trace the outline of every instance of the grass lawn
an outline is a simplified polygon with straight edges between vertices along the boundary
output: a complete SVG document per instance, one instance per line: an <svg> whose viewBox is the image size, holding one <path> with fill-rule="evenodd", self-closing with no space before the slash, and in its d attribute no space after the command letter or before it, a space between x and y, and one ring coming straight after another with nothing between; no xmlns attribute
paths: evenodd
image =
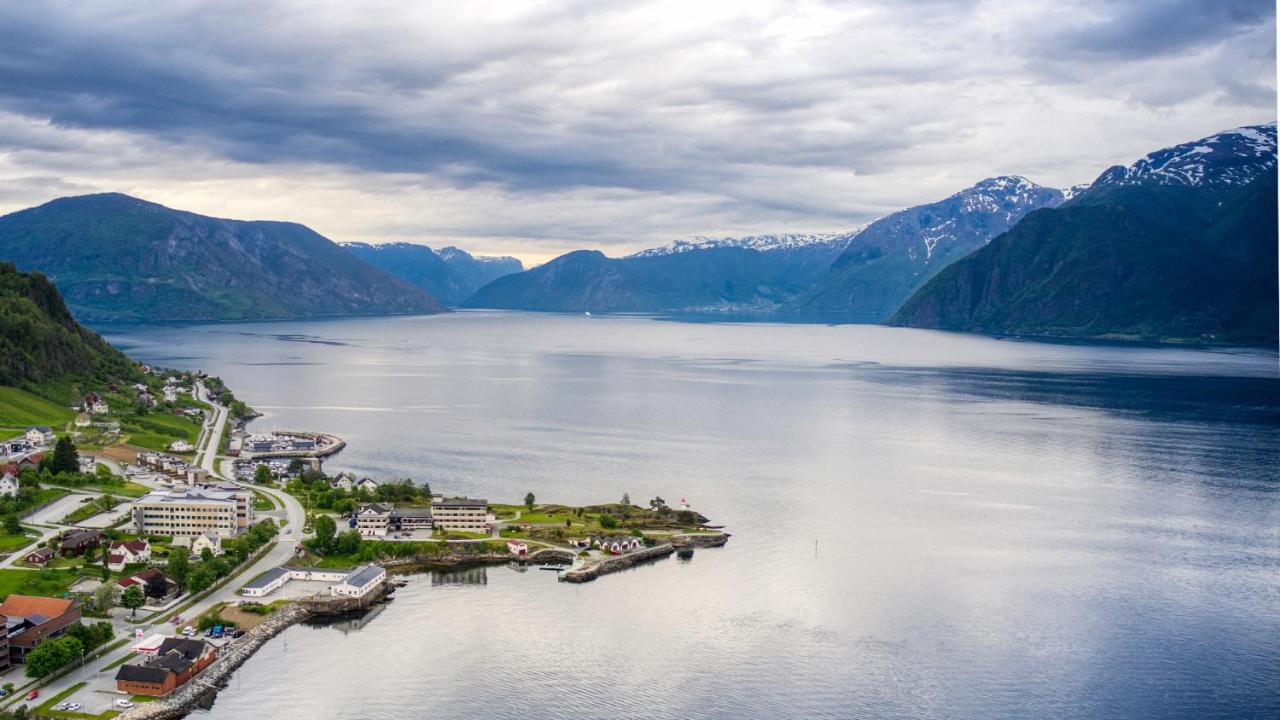
<svg viewBox="0 0 1280 720"><path fill-rule="evenodd" d="M15 434L22 432L30 425L47 425L59 430L75 417L75 413L67 407L25 391L14 387L0 387L0 432Z"/></svg>
<svg viewBox="0 0 1280 720"><path fill-rule="evenodd" d="M67 570L50 569L38 570L28 570L4 568L0 570L0 598L14 593L39 596L56 597L63 596L78 577L78 573Z"/></svg>
<svg viewBox="0 0 1280 720"><path fill-rule="evenodd" d="M10 553L27 546L34 540L34 536L27 534L19 535L0 535L0 554L5 554Z"/></svg>
<svg viewBox="0 0 1280 720"><path fill-rule="evenodd" d="M275 509L275 505L271 498L270 498L264 494L254 492L254 510L261 511L269 511Z"/></svg>
<svg viewBox="0 0 1280 720"><path fill-rule="evenodd" d="M194 445L196 441L202 424L184 416L155 412L144 416L129 414L121 417L122 433L127 435L130 444L152 450L167 451L170 444L177 440L185 440Z"/></svg>

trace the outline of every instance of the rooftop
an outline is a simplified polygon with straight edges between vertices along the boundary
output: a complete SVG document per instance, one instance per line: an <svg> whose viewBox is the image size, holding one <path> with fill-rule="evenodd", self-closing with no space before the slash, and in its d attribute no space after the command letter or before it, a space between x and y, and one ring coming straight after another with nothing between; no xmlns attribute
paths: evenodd
<svg viewBox="0 0 1280 720"><path fill-rule="evenodd" d="M453 507L464 507L487 506L487 500L462 497L453 497L449 498L440 497L432 499L432 506Z"/></svg>
<svg viewBox="0 0 1280 720"><path fill-rule="evenodd" d="M360 587L372 581L381 575L385 573L384 569L376 565L364 565L351 572L342 582L356 587Z"/></svg>

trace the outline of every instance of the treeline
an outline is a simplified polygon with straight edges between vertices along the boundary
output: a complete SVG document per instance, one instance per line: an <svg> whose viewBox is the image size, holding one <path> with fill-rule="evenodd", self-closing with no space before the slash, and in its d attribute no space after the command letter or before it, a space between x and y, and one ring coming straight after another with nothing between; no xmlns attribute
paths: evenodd
<svg viewBox="0 0 1280 720"><path fill-rule="evenodd" d="M23 386L38 391L43 384L70 378L73 384L81 383L102 385L136 378L141 375L132 361L101 338L75 321L55 286L43 274L19 272L13 263L0 263L0 385ZM56 398L66 402L71 398Z"/></svg>

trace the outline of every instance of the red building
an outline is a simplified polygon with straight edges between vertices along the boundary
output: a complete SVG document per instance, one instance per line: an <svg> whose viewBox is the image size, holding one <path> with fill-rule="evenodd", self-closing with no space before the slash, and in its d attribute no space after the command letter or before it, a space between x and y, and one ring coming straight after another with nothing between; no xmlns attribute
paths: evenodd
<svg viewBox="0 0 1280 720"><path fill-rule="evenodd" d="M178 637L164 639L155 655L147 658L138 663L122 665L116 674L117 688L122 692L136 695L159 696L167 694L188 681L216 659L217 649L202 639Z"/></svg>
<svg viewBox="0 0 1280 720"><path fill-rule="evenodd" d="M7 667L13 663L23 663L27 654L45 640L63 635L68 627L81 619L81 611L74 600L10 594L0 606L0 615L6 627L4 652L0 653L0 667Z"/></svg>

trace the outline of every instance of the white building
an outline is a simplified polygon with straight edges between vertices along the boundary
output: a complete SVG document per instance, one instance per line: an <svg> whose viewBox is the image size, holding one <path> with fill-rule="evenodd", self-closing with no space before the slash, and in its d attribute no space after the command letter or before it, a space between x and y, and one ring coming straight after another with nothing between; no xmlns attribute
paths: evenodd
<svg viewBox="0 0 1280 720"><path fill-rule="evenodd" d="M190 452L195 449L193 445L183 440L177 440L170 444L169 450L175 452Z"/></svg>
<svg viewBox="0 0 1280 720"><path fill-rule="evenodd" d="M0 496L15 497L18 495L20 487L18 479L12 473L6 472L0 479Z"/></svg>
<svg viewBox="0 0 1280 720"><path fill-rule="evenodd" d="M210 533L225 537L234 536L239 528L238 517L238 499L235 492L216 489L197 488L178 491L155 491L133 502L132 513L135 527L139 535L151 534L192 537Z"/></svg>
<svg viewBox="0 0 1280 720"><path fill-rule="evenodd" d="M34 426L27 428L25 435L27 442L36 447L48 446L56 443L56 437L51 428L44 426Z"/></svg>
<svg viewBox="0 0 1280 720"><path fill-rule="evenodd" d="M144 539L129 541L120 541L112 542L108 551L108 569L115 572L123 571L127 565L149 562L151 558L151 548L148 541Z"/></svg>
<svg viewBox="0 0 1280 720"><path fill-rule="evenodd" d="M381 584L386 577L386 570L376 565L365 565L354 570L341 581L330 588L331 595L341 597L362 598Z"/></svg>
<svg viewBox="0 0 1280 720"><path fill-rule="evenodd" d="M353 570L306 568L283 566L272 569L245 585L241 590L241 594L248 597L263 597L282 587L291 580L330 582L335 583L328 589L331 596L361 598L376 589L386 577L385 569L376 565L365 565Z"/></svg>

